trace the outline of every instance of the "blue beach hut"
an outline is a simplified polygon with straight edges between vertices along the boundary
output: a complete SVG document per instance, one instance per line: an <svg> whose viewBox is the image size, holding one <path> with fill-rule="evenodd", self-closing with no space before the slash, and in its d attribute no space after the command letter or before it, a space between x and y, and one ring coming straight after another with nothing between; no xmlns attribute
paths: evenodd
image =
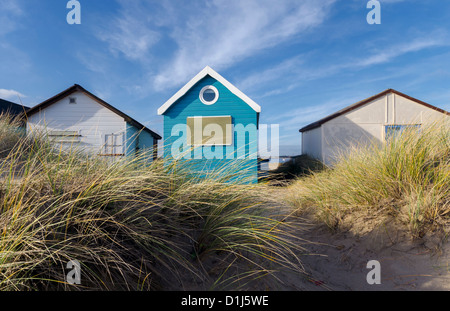
<svg viewBox="0 0 450 311"><path fill-rule="evenodd" d="M257 183L257 177L258 133L260 106L239 90L214 70L207 66L158 109L158 115L164 115L164 158L168 160L174 159L178 160L183 159L190 163L193 170L205 174L220 172L233 181L244 183Z"/></svg>

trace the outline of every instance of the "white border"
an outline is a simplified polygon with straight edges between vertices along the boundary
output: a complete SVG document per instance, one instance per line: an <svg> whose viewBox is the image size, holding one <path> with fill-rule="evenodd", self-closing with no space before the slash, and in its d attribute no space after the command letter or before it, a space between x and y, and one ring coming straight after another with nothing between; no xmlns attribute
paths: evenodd
<svg viewBox="0 0 450 311"><path fill-rule="evenodd" d="M165 103L158 109L158 115L162 115L166 110L180 98L199 81L207 75L209 75L224 85L229 90L244 101L246 103L254 110L259 113L261 112L261 107L239 90L210 67L206 66L205 68L192 79L182 88L175 94Z"/></svg>
<svg viewBox="0 0 450 311"><path fill-rule="evenodd" d="M219 94L218 90L214 86L210 85L203 87L199 94L199 97L202 103L206 105L212 105L216 103L219 98ZM203 97L203 95L206 90L212 90L215 94L216 96L214 100L212 101L206 101Z"/></svg>

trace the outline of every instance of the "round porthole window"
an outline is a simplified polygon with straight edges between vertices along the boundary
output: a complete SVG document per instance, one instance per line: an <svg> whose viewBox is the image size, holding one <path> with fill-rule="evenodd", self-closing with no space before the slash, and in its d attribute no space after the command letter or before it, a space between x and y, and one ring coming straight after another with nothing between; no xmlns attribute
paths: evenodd
<svg viewBox="0 0 450 311"><path fill-rule="evenodd" d="M210 86L205 86L200 92L200 99L202 102L203 103L207 105L211 105L215 103L218 100L219 96L218 90L213 86L209 85Z"/></svg>

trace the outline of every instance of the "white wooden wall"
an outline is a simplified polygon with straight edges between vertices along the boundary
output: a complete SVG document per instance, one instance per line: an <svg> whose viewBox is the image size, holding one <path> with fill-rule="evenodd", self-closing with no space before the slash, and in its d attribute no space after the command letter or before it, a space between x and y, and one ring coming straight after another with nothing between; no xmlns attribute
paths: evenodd
<svg viewBox="0 0 450 311"><path fill-rule="evenodd" d="M81 92L76 92L64 98L41 111L36 113L29 118L27 124L27 130L28 134L40 131L78 131L80 136L80 142L76 144L81 148L97 153L101 151L105 143L105 135L110 134L126 133L126 123L122 117L116 114ZM76 98L76 104L69 104L69 98Z"/></svg>
<svg viewBox="0 0 450 311"><path fill-rule="evenodd" d="M399 95L390 93L385 96L379 98L345 114L329 121L325 123L319 128L303 133L302 138L303 150L328 165L332 165L339 156L344 153L353 145L362 145L374 142L382 144L385 140L385 125L394 125L423 124L436 121L446 117L443 113L437 111ZM312 132L317 132L321 131L321 136ZM318 139L322 142L319 144Z"/></svg>

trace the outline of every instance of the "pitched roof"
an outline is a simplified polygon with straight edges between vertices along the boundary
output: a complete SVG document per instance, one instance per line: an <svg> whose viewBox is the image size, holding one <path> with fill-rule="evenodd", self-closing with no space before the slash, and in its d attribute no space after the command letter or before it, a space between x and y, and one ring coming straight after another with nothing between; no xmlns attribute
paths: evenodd
<svg viewBox="0 0 450 311"><path fill-rule="evenodd" d="M73 86L52 97L41 103L29 109L26 113L26 117L34 114L42 110L64 98L78 91L83 93L103 106L108 109L120 116L123 117L126 122L130 123L138 128L147 132L157 139L161 139L162 137L137 121L109 104L98 97L94 95L79 85L75 83Z"/></svg>
<svg viewBox="0 0 450 311"><path fill-rule="evenodd" d="M261 112L261 107L252 100L233 85L210 67L207 66L193 78L175 94L166 102L158 109L158 115L162 115L180 98L184 95L199 81L208 75L215 79L224 85L230 91L241 99L246 103L254 110L258 113Z"/></svg>
<svg viewBox="0 0 450 311"><path fill-rule="evenodd" d="M13 115L18 115L28 110L29 108L22 105L16 104L12 102L10 102L6 100L0 99L0 113L6 112L9 113Z"/></svg>
<svg viewBox="0 0 450 311"><path fill-rule="evenodd" d="M387 90L363 100L346 107L328 116L310 124L300 129L299 132L305 132L314 129L331 120L337 117L347 113L360 107L377 99L390 93L392 93L406 98L417 103L447 115L450 115L450 113L444 110L434 106L412 97L402 93L393 89L387 89Z"/></svg>

